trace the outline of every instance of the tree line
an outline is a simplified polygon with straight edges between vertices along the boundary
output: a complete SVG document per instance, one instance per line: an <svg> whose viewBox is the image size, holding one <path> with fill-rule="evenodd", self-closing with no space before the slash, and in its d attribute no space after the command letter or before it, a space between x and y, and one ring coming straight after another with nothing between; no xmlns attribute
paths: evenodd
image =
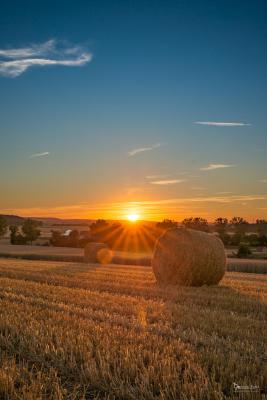
<svg viewBox="0 0 267 400"><path fill-rule="evenodd" d="M4 217L0 216L0 238L4 236L7 232L9 227L10 235L10 243L15 244L22 245L31 244L41 236L41 232L39 228L42 224L42 222L35 220L30 219L26 219L23 223L21 229L21 233L18 226L12 225L8 227L8 225Z"/></svg>
<svg viewBox="0 0 267 400"><path fill-rule="evenodd" d="M174 228L180 226L201 231L216 233L221 239L226 246L238 246L241 244L246 244L250 246L267 246L267 220L263 219L257 219L255 224L253 224L253 232L250 232L252 225L242 217L234 217L229 220L220 216L210 223L204 218L198 217L185 218L181 223L170 219L165 219L159 223L144 222L140 221L134 225L122 222L112 222L100 219L91 224L88 231L79 232L78 230L72 230L69 235L64 235L59 231L52 231L52 235L49 244L53 246L72 247L84 247L89 241L103 242L107 244L112 248L120 250L139 251L145 251L153 249L156 239L167 229ZM41 233L40 228L41 224L38 220L26 219L22 224L21 229L17 226L9 226L11 244L31 244L40 237ZM0 237L4 236L8 230L8 226L4 217L0 217Z"/></svg>

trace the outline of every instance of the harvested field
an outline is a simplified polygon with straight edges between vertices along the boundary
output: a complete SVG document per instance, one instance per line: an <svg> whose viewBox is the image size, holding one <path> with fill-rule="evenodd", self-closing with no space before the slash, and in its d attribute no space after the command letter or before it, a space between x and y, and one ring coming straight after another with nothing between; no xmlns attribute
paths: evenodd
<svg viewBox="0 0 267 400"><path fill-rule="evenodd" d="M0 244L0 258L16 258L30 260L58 261L75 262L83 262L84 258L83 253L83 249L77 248L52 247L36 246L12 245L6 244ZM231 271L251 273L267 274L267 260L251 259L227 258L227 269ZM150 266L151 262L151 253L134 253L119 251L115 251L113 259L113 263L132 265L137 265Z"/></svg>
<svg viewBox="0 0 267 400"><path fill-rule="evenodd" d="M227 273L218 287L182 288L161 288L156 285L154 276L150 267L144 267L115 265L101 266L72 263L0 259L0 399L134 399L192 399L196 400L236 398L231 391L232 384L267 386L266 338L267 322L267 276L241 273ZM260 394L250 394L248 398L262 399Z"/></svg>

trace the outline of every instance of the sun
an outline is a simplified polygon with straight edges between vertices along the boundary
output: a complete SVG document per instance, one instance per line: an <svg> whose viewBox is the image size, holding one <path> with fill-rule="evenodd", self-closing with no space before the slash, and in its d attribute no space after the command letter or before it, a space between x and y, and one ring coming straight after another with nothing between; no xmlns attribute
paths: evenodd
<svg viewBox="0 0 267 400"><path fill-rule="evenodd" d="M129 214L128 213L127 218L130 222L134 222L138 221L140 216L137 214Z"/></svg>

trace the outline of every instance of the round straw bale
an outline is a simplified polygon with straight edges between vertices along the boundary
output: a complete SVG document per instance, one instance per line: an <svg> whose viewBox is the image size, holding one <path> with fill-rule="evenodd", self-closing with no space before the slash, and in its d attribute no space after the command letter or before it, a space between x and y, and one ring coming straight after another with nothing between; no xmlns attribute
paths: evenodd
<svg viewBox="0 0 267 400"><path fill-rule="evenodd" d="M84 261L86 262L95 263L99 263L103 264L110 263L112 259L112 253L109 249L107 245L103 243L99 243L91 242L86 245L84 249Z"/></svg>
<svg viewBox="0 0 267 400"><path fill-rule="evenodd" d="M158 240L156 244L152 261L152 265L155 276L158 282L164 284L191 286L212 285L217 284L222 278L225 272L226 262L226 257L223 243L219 238L211 234L199 231L182 228L174 228L166 231Z"/></svg>

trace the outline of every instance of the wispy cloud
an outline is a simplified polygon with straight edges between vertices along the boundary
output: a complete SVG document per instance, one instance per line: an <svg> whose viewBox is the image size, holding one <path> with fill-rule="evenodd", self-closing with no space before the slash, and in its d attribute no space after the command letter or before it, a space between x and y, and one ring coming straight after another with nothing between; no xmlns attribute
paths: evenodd
<svg viewBox="0 0 267 400"><path fill-rule="evenodd" d="M172 176L169 174L159 174L155 175L148 175L147 174L146 179L159 179L166 178Z"/></svg>
<svg viewBox="0 0 267 400"><path fill-rule="evenodd" d="M262 179L258 181L261 183L267 183L267 179Z"/></svg>
<svg viewBox="0 0 267 400"><path fill-rule="evenodd" d="M35 66L47 66L51 65L72 66L82 66L92 60L92 54L82 47L80 46L71 46L53 39L40 44L33 44L27 47L19 48L0 49L0 75L13 78L19 76L29 68Z"/></svg>
<svg viewBox="0 0 267 400"><path fill-rule="evenodd" d="M202 167L201 166L200 170L205 171L220 169L225 168L231 168L236 166L237 165L229 164L212 164L212 163Z"/></svg>
<svg viewBox="0 0 267 400"><path fill-rule="evenodd" d="M150 182L151 184L158 185L171 185L181 183L187 181L184 179L170 179L168 180L159 180Z"/></svg>
<svg viewBox="0 0 267 400"><path fill-rule="evenodd" d="M37 153L30 155L29 159L30 158L35 158L49 156L50 154L50 152L43 152L41 153Z"/></svg>
<svg viewBox="0 0 267 400"><path fill-rule="evenodd" d="M201 125L211 126L224 127L237 127L246 126L250 126L251 124L243 122L226 122L208 121L195 121L194 124Z"/></svg>
<svg viewBox="0 0 267 400"><path fill-rule="evenodd" d="M154 144L150 146L139 148L134 149L128 152L128 155L129 157L134 156L140 153L149 151L153 150L162 146L162 144L161 143L157 143L155 144Z"/></svg>
<svg viewBox="0 0 267 400"><path fill-rule="evenodd" d="M133 205L148 205L153 204L153 205L176 204L182 204L180 203L186 204L190 202L195 203L235 203L255 201L267 201L267 195L250 194L252 195L241 195L237 196L233 195L225 196L211 196L207 197L203 196L187 198L176 198L160 200L151 201L147 201L133 202Z"/></svg>
<svg viewBox="0 0 267 400"><path fill-rule="evenodd" d="M94 204L85 202L77 204L70 204L58 205L54 207L34 208L24 208L0 209L0 213L7 214L16 214L30 217L34 216L72 218L87 218L104 218L121 219L122 214L122 210L127 210L135 208L144 210L144 214L151 216L157 221L160 213L164 219L169 212L177 213L178 210L185 215L199 215L199 209L202 209L201 214L208 217L210 212L205 209L212 210L211 204L220 204L226 207L234 205L238 207L243 203L256 202L261 202L254 205L254 209L266 211L266 207L267 195L251 194L246 195L214 196L195 196L163 199L161 200L152 200L125 202Z"/></svg>

